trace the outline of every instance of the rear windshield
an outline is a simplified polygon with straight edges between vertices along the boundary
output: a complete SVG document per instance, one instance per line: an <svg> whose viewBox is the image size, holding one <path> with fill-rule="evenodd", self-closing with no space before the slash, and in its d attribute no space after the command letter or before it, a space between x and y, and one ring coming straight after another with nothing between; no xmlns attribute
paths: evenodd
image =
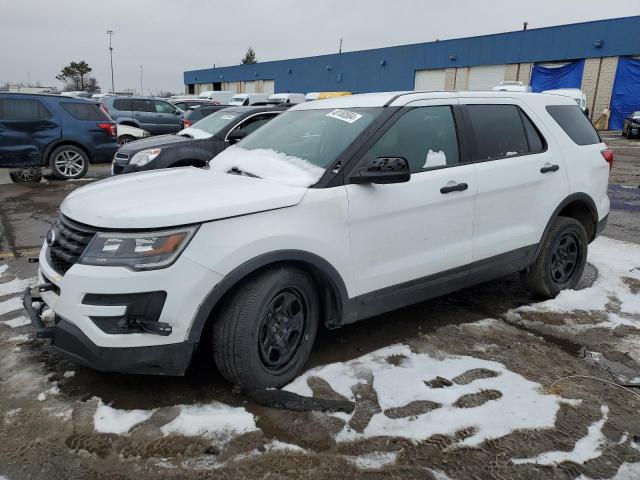
<svg viewBox="0 0 640 480"><path fill-rule="evenodd" d="M77 120L94 121L110 121L110 118L100 109L98 105L79 103L65 103L61 103L62 108Z"/></svg>
<svg viewBox="0 0 640 480"><path fill-rule="evenodd" d="M576 145L589 145L601 143L601 140L597 132L584 113L578 106L568 105L552 105L545 108L557 123L571 139Z"/></svg>

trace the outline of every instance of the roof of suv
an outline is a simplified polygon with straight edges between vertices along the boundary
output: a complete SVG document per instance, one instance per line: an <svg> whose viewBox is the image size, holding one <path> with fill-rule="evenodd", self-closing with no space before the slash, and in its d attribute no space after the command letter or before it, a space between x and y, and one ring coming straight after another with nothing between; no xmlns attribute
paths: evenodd
<svg viewBox="0 0 640 480"><path fill-rule="evenodd" d="M340 108L375 107L389 106L403 106L411 102L426 99L477 98L519 98L529 102L541 102L545 104L576 104L569 99L556 95L549 95L536 93L504 91L400 91L396 92L387 92L360 94L348 96L333 97L328 99L311 101L293 106L292 111L302 110Z"/></svg>

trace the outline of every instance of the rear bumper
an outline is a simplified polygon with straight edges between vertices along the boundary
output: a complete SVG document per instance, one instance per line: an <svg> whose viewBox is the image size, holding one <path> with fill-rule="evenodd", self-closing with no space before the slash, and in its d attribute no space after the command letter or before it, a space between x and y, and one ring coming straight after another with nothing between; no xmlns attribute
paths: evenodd
<svg viewBox="0 0 640 480"><path fill-rule="evenodd" d="M102 347L95 344L74 324L57 315L52 325L45 324L39 311L34 308L33 302L42 302L42 298L33 296L28 288L23 294L23 304L36 331L36 337L47 339L53 350L61 353L86 366L101 371L141 374L168 375L178 376L184 374L188 367L197 344L188 342L136 347Z"/></svg>

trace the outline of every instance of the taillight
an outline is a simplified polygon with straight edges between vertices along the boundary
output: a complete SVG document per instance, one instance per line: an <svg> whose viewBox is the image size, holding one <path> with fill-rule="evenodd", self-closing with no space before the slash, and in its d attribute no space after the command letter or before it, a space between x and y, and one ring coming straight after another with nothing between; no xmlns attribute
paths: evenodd
<svg viewBox="0 0 640 480"><path fill-rule="evenodd" d="M609 165L610 170L613 166L614 162L614 152L609 149L605 149L607 150L602 150L601 153L605 161L609 164Z"/></svg>
<svg viewBox="0 0 640 480"><path fill-rule="evenodd" d="M116 125L113 123L101 123L97 125L99 128L104 130L107 134L114 138L117 136L117 132Z"/></svg>
<svg viewBox="0 0 640 480"><path fill-rule="evenodd" d="M185 119L183 119L183 124L185 129L186 128L191 127L193 124L193 122L189 120Z"/></svg>

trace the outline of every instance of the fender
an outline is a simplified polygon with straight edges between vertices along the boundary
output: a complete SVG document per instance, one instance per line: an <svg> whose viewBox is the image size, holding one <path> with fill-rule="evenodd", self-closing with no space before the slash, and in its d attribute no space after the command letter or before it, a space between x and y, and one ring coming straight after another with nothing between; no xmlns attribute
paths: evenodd
<svg viewBox="0 0 640 480"><path fill-rule="evenodd" d="M586 203L589 209L595 226L598 226L598 212L594 201L588 194L581 192L576 192L568 196L560 203L551 216L544 230L533 258L535 260L543 246L543 242L554 221L558 217L560 212L568 205L576 201L581 201ZM594 234L597 232L594 228ZM592 237L589 241L593 241Z"/></svg>
<svg viewBox="0 0 640 480"><path fill-rule="evenodd" d="M338 302L339 317L349 317L356 314L351 309L345 284L337 270L326 260L315 254L300 250L276 250L258 256L242 264L223 277L221 281L214 287L200 305L192 323L187 341L191 343L199 343L205 325L212 311L227 292L250 274L270 264L284 262L297 262L311 265L324 275L330 283ZM337 325L344 323L344 319Z"/></svg>

